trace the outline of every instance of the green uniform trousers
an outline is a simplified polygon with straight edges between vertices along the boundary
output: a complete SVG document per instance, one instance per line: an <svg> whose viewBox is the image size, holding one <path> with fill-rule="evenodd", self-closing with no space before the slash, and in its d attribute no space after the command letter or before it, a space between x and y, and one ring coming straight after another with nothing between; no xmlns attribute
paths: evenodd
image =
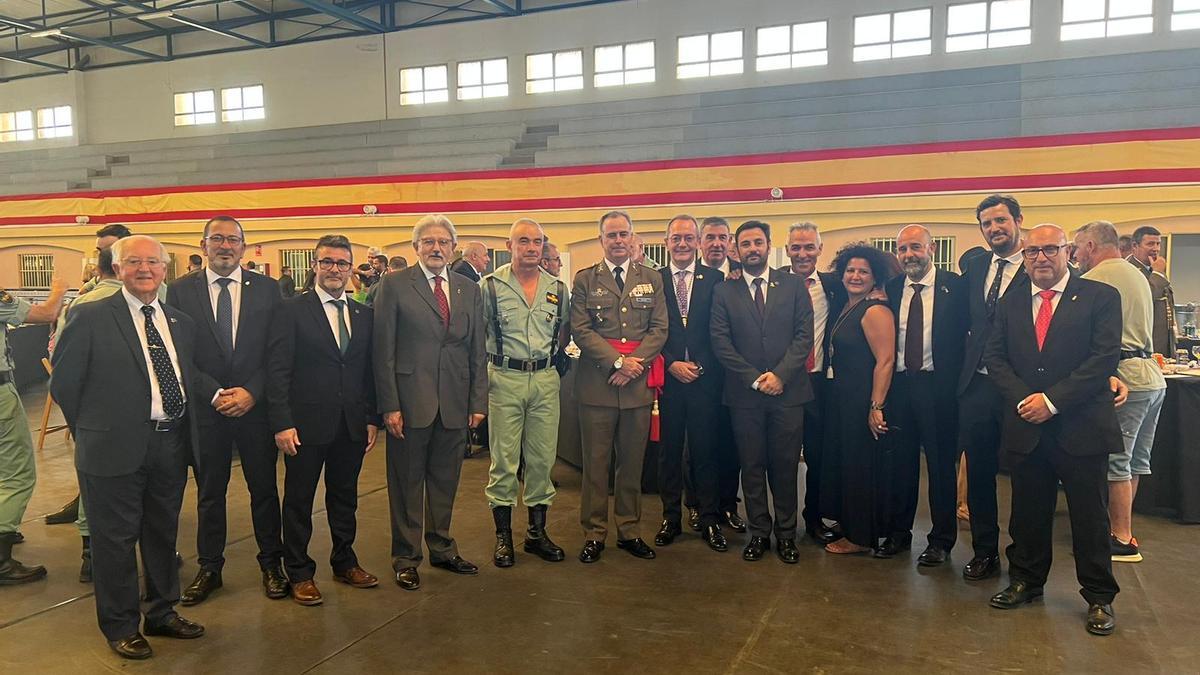
<svg viewBox="0 0 1200 675"><path fill-rule="evenodd" d="M35 459L32 440L25 412L15 385L10 382L0 386L0 534L17 532L36 484Z"/></svg>
<svg viewBox="0 0 1200 675"><path fill-rule="evenodd" d="M523 456L524 460L524 503L528 506L552 504L555 493L551 478L551 470L556 460L559 419L559 401L560 381L556 369L550 368L535 372L522 372L489 365L488 419L491 465L485 494L491 506L515 506L520 489L517 474Z"/></svg>

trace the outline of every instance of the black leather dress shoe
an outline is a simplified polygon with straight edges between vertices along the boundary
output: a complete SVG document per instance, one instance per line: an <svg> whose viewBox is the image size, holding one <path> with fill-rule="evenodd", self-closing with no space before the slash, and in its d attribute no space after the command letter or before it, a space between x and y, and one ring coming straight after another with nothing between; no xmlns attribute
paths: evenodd
<svg viewBox="0 0 1200 675"><path fill-rule="evenodd" d="M1086 628L1087 632L1097 635L1110 635L1114 632L1116 624L1115 617L1111 604L1103 604L1093 603L1089 605L1086 624Z"/></svg>
<svg viewBox="0 0 1200 675"><path fill-rule="evenodd" d="M841 538L833 529L826 527L822 525L811 527L807 527L805 531L807 536L815 543L822 547Z"/></svg>
<svg viewBox="0 0 1200 675"><path fill-rule="evenodd" d="M747 561L758 561L762 559L766 551L770 545L770 541L769 537L765 537L753 536L749 541L743 551L742 558Z"/></svg>
<svg viewBox="0 0 1200 675"><path fill-rule="evenodd" d="M618 540L617 544L618 548L626 551L637 558L646 559L654 559L656 555L655 551L640 538L635 538L628 540Z"/></svg>
<svg viewBox="0 0 1200 675"><path fill-rule="evenodd" d="M604 542L593 540L586 540L579 556L580 561L584 563L593 563L598 561L605 546Z"/></svg>
<svg viewBox="0 0 1200 675"><path fill-rule="evenodd" d="M420 578L416 567L405 567L396 572L396 582L403 590L413 591L419 589L420 585Z"/></svg>
<svg viewBox="0 0 1200 675"><path fill-rule="evenodd" d="M134 634L118 640L108 642L109 646L119 655L124 658L136 660L143 660L151 657L153 653L151 648L144 636L139 633Z"/></svg>
<svg viewBox="0 0 1200 675"><path fill-rule="evenodd" d="M778 557L785 563L790 564L796 564L799 560L799 553L794 539L779 539L777 543L776 549Z"/></svg>
<svg viewBox="0 0 1200 675"><path fill-rule="evenodd" d="M726 511L723 515L724 522L733 532L744 533L748 530L743 519L742 520L735 510L733 511Z"/></svg>
<svg viewBox="0 0 1200 675"><path fill-rule="evenodd" d="M193 581L181 594L181 604L185 606L195 605L205 600L216 590L223 586L221 572L214 572L201 569Z"/></svg>
<svg viewBox="0 0 1200 675"><path fill-rule="evenodd" d="M455 556L448 560L435 562L431 562L432 566L437 568L446 570L457 574L468 575L474 575L478 573L478 567L460 556Z"/></svg>
<svg viewBox="0 0 1200 675"><path fill-rule="evenodd" d="M963 578L969 581L977 581L1000 575L1000 560L998 555L980 556L976 555L963 569Z"/></svg>
<svg viewBox="0 0 1200 675"><path fill-rule="evenodd" d="M948 558L948 553L939 546L929 545L921 554L918 559L918 565L928 567L939 566L945 563Z"/></svg>
<svg viewBox="0 0 1200 675"><path fill-rule="evenodd" d="M700 521L700 514L697 508L692 507L688 507L688 522L689 526L693 531L698 532L701 530Z"/></svg>
<svg viewBox="0 0 1200 675"><path fill-rule="evenodd" d="M671 544L682 533L681 524L668 520L664 520L654 539L656 546L666 546Z"/></svg>
<svg viewBox="0 0 1200 675"><path fill-rule="evenodd" d="M157 625L145 624L144 631L145 635L161 636L179 639L194 639L205 635L205 627L176 615L165 623Z"/></svg>
<svg viewBox="0 0 1200 675"><path fill-rule="evenodd" d="M44 518L46 524L50 525L74 523L78 518L78 513L80 501L80 496L76 495L72 500L65 504L57 511L53 513L47 514Z"/></svg>
<svg viewBox="0 0 1200 675"><path fill-rule="evenodd" d="M883 542L874 550L873 555L878 558L891 558L903 552L911 550L911 535L906 536L893 536L885 538Z"/></svg>
<svg viewBox="0 0 1200 675"><path fill-rule="evenodd" d="M989 605L998 609L1014 609L1043 596L1043 589L1039 586L1033 586L1023 581L1014 581L1005 589L991 597Z"/></svg>
<svg viewBox="0 0 1200 675"><path fill-rule="evenodd" d="M282 599L290 596L290 585L280 565L277 564L262 570L262 582L265 594L270 599Z"/></svg>
<svg viewBox="0 0 1200 675"><path fill-rule="evenodd" d="M702 534L704 540L712 550L725 553L728 549L728 543L719 526L715 524L706 528Z"/></svg>

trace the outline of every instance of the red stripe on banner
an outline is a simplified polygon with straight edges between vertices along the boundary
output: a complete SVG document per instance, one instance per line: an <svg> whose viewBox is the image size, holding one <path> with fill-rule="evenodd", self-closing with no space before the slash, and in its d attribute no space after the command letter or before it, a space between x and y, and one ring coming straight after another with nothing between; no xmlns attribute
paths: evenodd
<svg viewBox="0 0 1200 675"><path fill-rule="evenodd" d="M918 193L1004 191L1069 187L1092 187L1108 185L1140 185L1200 182L1200 168L1192 169L1136 169L1119 171L916 180L786 187L781 200L860 197ZM769 198L769 187L706 191L504 200L377 204L380 214L448 213L654 206L676 204L776 201ZM360 215L361 204L342 205L306 206L225 210L221 212L238 218L267 218ZM130 214L113 214L91 219L90 224L100 225L110 222L149 222L206 218L211 212L180 211ZM27 218L16 217L0 218L0 226L43 224L67 225L74 222L74 215Z"/></svg>
<svg viewBox="0 0 1200 675"><path fill-rule="evenodd" d="M139 188L0 196L0 202L51 199L147 196L167 194L353 185L546 177L622 172L738 166L936 153L1090 145L1143 141L1184 140L1200 138L1200 127L1100 132L882 146L798 151L764 154L552 167L353 177Z"/></svg>

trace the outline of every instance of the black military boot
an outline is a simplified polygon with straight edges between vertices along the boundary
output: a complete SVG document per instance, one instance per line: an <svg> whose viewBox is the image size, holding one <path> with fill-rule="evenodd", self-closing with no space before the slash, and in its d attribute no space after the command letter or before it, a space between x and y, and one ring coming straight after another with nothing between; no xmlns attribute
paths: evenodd
<svg viewBox="0 0 1200 675"><path fill-rule="evenodd" d="M492 509L496 530L496 545L493 558L495 566L503 568L514 566L515 561L515 554L512 537L511 522L512 506L496 506Z"/></svg>
<svg viewBox="0 0 1200 675"><path fill-rule="evenodd" d="M15 540L14 533L0 534L0 585L15 585L33 582L46 578L46 569L42 566L27 567L12 558L12 548Z"/></svg>
<svg viewBox="0 0 1200 675"><path fill-rule="evenodd" d="M81 556L82 562L79 574L79 583L93 583L92 556L90 545L90 536L82 536L82 552Z"/></svg>
<svg viewBox="0 0 1200 675"><path fill-rule="evenodd" d="M529 553L534 553L545 561L558 562L565 560L565 554L562 548L558 546L550 539L546 530L546 523L548 506L544 504L528 507L529 526L524 543L524 550Z"/></svg>

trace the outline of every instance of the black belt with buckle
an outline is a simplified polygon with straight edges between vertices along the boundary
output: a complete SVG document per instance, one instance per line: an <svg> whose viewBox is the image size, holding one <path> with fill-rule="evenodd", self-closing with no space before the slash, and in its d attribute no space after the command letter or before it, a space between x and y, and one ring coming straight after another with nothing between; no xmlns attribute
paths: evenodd
<svg viewBox="0 0 1200 675"><path fill-rule="evenodd" d="M1141 358L1146 359L1151 358L1152 354L1144 350L1120 350L1120 360L1125 360L1137 358Z"/></svg>
<svg viewBox="0 0 1200 675"><path fill-rule="evenodd" d="M183 427L186 421L186 416L174 419L166 420L152 420L148 421L152 431L159 432L171 432L179 429Z"/></svg>
<svg viewBox="0 0 1200 675"><path fill-rule="evenodd" d="M0 372L0 385L11 383L15 381L13 375L11 371Z"/></svg>
<svg viewBox="0 0 1200 675"><path fill-rule="evenodd" d="M507 358L495 355L489 355L489 361L495 366L523 372L537 372L545 369L551 366L551 362L549 358L534 360L526 360Z"/></svg>

